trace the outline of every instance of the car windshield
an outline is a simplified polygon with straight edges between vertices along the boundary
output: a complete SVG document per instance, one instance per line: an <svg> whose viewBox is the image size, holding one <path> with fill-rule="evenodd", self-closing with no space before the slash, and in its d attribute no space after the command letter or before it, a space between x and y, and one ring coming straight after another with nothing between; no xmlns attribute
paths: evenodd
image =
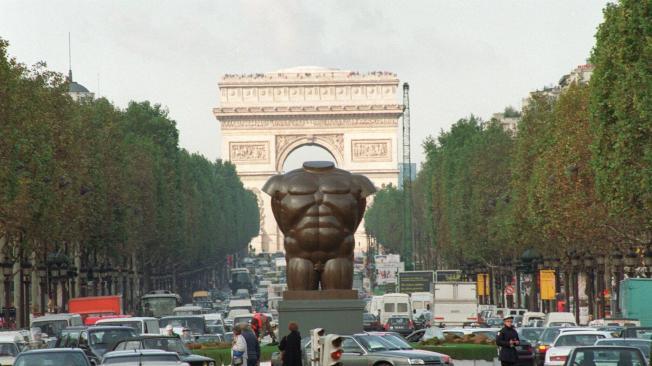
<svg viewBox="0 0 652 366"><path fill-rule="evenodd" d="M158 317L172 314L174 309L177 305L177 301L175 297L150 297L146 298L143 298L142 301L145 315Z"/></svg>
<svg viewBox="0 0 652 366"><path fill-rule="evenodd" d="M541 343L546 344L551 344L557 337L560 333L560 329L558 328L546 328L543 332L540 338L541 339Z"/></svg>
<svg viewBox="0 0 652 366"><path fill-rule="evenodd" d="M578 365L582 366L586 365L613 366L646 366L647 364L638 351L634 350L610 348L598 349L600 348L594 348L590 349L579 349L574 353L571 365Z"/></svg>
<svg viewBox="0 0 652 366"><path fill-rule="evenodd" d="M596 341L596 345L605 346L609 345L616 346L634 347L640 349L644 356L649 357L652 350L651 347L652 343L648 340L626 339L604 339Z"/></svg>
<svg viewBox="0 0 652 366"><path fill-rule="evenodd" d="M18 348L17 348L16 344L12 343L0 343L0 357L16 357L19 352Z"/></svg>
<svg viewBox="0 0 652 366"><path fill-rule="evenodd" d="M400 348L379 336L371 335L367 335L363 336L359 336L355 339L366 348L370 352L375 352L391 350L400 350Z"/></svg>
<svg viewBox="0 0 652 366"><path fill-rule="evenodd" d="M187 354L191 353L185 348L182 341L178 338L175 337L171 338L147 338L143 339L143 343L144 349L157 349L165 351L174 352L178 354Z"/></svg>
<svg viewBox="0 0 652 366"><path fill-rule="evenodd" d="M68 326L68 322L65 320L52 320L50 321L37 321L32 323L31 328L40 328L41 332L46 334L49 336L60 337L62 330Z"/></svg>
<svg viewBox="0 0 652 366"><path fill-rule="evenodd" d="M92 348L99 352L98 353L102 354L107 351L108 347L112 346L118 342L129 338L137 336L136 332L131 328L124 327L126 328L120 329L92 330L94 329L89 330L89 341Z"/></svg>
<svg viewBox="0 0 652 366"><path fill-rule="evenodd" d="M399 349L407 350L412 349L412 346L402 338L397 336L393 334L386 334L381 337L386 340L395 346L401 348Z"/></svg>
<svg viewBox="0 0 652 366"><path fill-rule="evenodd" d="M14 364L14 366L57 366L61 365L72 366L87 366L88 363L84 355L80 352L60 352L54 351L52 352L25 354L19 355Z"/></svg>
<svg viewBox="0 0 652 366"><path fill-rule="evenodd" d="M179 360L178 356L170 354L150 354L146 355L140 354L135 354L133 355L122 355L113 357L105 358L103 361L102 365L116 364L135 365L143 365L147 362L178 362Z"/></svg>
<svg viewBox="0 0 652 366"><path fill-rule="evenodd" d="M196 318L164 318L159 320L159 324L161 328L165 328L168 324L176 328L189 328L192 334L204 334L204 328L205 324L203 318L198 317Z"/></svg>
<svg viewBox="0 0 652 366"><path fill-rule="evenodd" d="M532 342L534 342L538 340L542 334L543 333L543 329L539 328L521 328L518 330L519 336Z"/></svg>
<svg viewBox="0 0 652 366"><path fill-rule="evenodd" d="M100 323L103 325L121 326L128 327L133 329L138 333L144 333L142 326L142 322L140 321L111 321L107 322Z"/></svg>
<svg viewBox="0 0 652 366"><path fill-rule="evenodd" d="M372 322L376 320L375 316L372 314L366 313L363 315L363 319L366 321L372 321Z"/></svg>
<svg viewBox="0 0 652 366"><path fill-rule="evenodd" d="M561 334L555 342L555 347L573 346L584 346L593 345L596 341L598 339L604 338L604 336L595 334Z"/></svg>
<svg viewBox="0 0 652 366"><path fill-rule="evenodd" d="M629 338L652 339L652 328L637 328L639 329L633 328L627 328L623 331L625 338Z"/></svg>

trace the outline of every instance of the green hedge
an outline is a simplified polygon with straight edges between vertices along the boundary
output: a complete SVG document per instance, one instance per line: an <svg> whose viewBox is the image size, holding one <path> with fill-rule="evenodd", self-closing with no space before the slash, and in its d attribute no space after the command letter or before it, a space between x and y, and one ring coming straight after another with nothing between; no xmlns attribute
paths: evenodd
<svg viewBox="0 0 652 366"><path fill-rule="evenodd" d="M495 345L462 344L425 345L416 344L414 347L420 349L441 353L445 354L456 360L482 360L491 361L497 357L497 350Z"/></svg>
<svg viewBox="0 0 652 366"><path fill-rule="evenodd" d="M231 352L230 348L225 348L221 349L202 349L192 350L193 353L204 356L209 357L215 360L217 365L230 365L231 361ZM261 349L262 358L261 361L270 361L272 353L278 351L278 346L262 346Z"/></svg>

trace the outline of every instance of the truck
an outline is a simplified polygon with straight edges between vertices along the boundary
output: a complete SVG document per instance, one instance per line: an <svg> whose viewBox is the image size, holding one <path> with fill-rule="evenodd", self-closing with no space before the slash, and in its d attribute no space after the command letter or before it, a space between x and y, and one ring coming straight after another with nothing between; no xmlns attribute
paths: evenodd
<svg viewBox="0 0 652 366"><path fill-rule="evenodd" d="M82 318L85 325L94 325L98 320L113 317L123 317L122 297L118 295L116 296L105 296L83 297L73 298L68 301L68 308L70 313L79 314Z"/></svg>
<svg viewBox="0 0 652 366"><path fill-rule="evenodd" d="M622 318L629 319L637 319L642 327L652 327L652 301L650 301L650 294L652 294L652 279L646 278L629 278L620 282L619 301Z"/></svg>
<svg viewBox="0 0 652 366"><path fill-rule="evenodd" d="M432 308L433 318L432 325L461 326L477 322L478 318L478 305L476 293L476 282L436 282L434 285L433 304Z"/></svg>
<svg viewBox="0 0 652 366"><path fill-rule="evenodd" d="M141 297L141 312L144 316L161 318L160 317L173 314L173 310L180 304L181 300L180 296L167 290L155 290L146 294Z"/></svg>

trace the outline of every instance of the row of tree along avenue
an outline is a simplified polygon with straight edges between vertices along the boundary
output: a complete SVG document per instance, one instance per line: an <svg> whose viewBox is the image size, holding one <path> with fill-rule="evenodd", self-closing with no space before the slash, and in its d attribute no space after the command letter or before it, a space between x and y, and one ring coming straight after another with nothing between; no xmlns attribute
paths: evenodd
<svg viewBox="0 0 652 366"><path fill-rule="evenodd" d="M484 121L474 116L462 119L436 138L428 138L423 144L427 157L412 187L413 197L413 242L406 242L400 223L405 194L392 186L378 193L366 217L366 230L389 251L414 254L417 269L460 268L470 277L489 278L482 300L490 303L552 309L557 307L578 312L584 307L594 318L618 311L616 298L618 278L650 275L652 260L652 67L652 9L649 1L622 0L605 8L603 22L597 30L596 43L589 60L593 73L588 83L565 77L558 87L532 93L521 112L507 111L519 118L514 132L503 128L497 120ZM554 294L542 297L539 290L542 270L554 274Z"/></svg>
<svg viewBox="0 0 652 366"><path fill-rule="evenodd" d="M105 99L74 101L68 94L68 81L59 74L47 70L43 64L28 67L7 56L7 42L0 39L0 259L4 281L0 281L0 301L5 308L16 308L19 323L25 321L29 312L40 313L50 310L65 310L68 297L120 293L125 298L126 310L131 311L140 293L152 289L170 289L181 293L215 284L224 266L226 255L246 248L251 238L258 234L258 211L255 195L242 187L233 165L220 161L213 162L179 148L177 128L164 109L148 102L131 102L126 109L119 109Z"/></svg>

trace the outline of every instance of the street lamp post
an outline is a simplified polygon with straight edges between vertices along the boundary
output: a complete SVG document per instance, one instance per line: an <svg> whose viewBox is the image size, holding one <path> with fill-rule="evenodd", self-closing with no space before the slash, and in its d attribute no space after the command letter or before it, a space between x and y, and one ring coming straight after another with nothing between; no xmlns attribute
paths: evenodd
<svg viewBox="0 0 652 366"><path fill-rule="evenodd" d="M579 254L575 252L571 257L571 261L572 271L571 277L573 278L572 282L573 294L573 304L574 312L576 319L579 325L580 317L580 311L579 307L580 303L579 298L579 278L580 272L581 258Z"/></svg>
<svg viewBox="0 0 652 366"><path fill-rule="evenodd" d="M611 296L611 312L612 318L620 314L619 303L619 293L622 267L623 256L621 252L616 248L611 254L612 263L613 263L612 271L615 284L611 287L613 288Z"/></svg>
<svg viewBox="0 0 652 366"><path fill-rule="evenodd" d="M604 292L605 288L604 284L605 268L605 256L602 254L598 254L596 257L596 262L597 266L596 270L597 278L596 284L598 296L597 297L598 302L597 311L597 318L605 318L605 299Z"/></svg>

